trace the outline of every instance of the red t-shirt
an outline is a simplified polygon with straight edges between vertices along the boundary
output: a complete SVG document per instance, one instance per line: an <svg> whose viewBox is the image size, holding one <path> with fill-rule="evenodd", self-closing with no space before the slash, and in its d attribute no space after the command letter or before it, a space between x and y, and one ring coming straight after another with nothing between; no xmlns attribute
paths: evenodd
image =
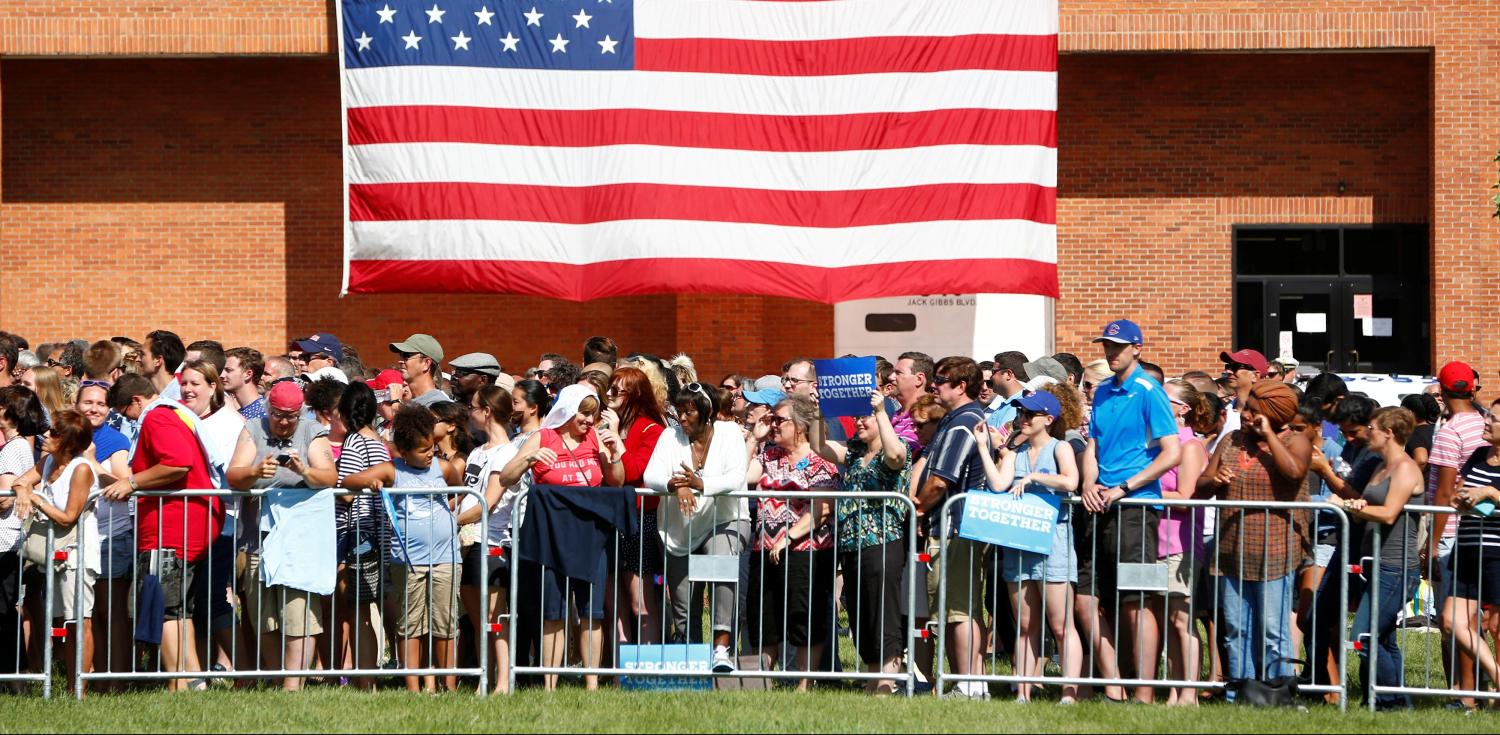
<svg viewBox="0 0 1500 735"><path fill-rule="evenodd" d="M588 486L601 486L603 477L599 459L599 449L595 433L590 431L578 447L569 450L556 430L544 429L539 432L541 446L553 450L558 457L555 463L548 465L538 463L533 466L533 485Z"/></svg>
<svg viewBox="0 0 1500 735"><path fill-rule="evenodd" d="M138 528L138 550L173 549L189 562L196 562L204 556L210 544L221 532L224 518L222 505L216 497L164 498L142 496L137 500ZM137 449L131 464L132 472L139 473L159 464L188 468L188 473L180 480L155 490L213 489L208 462L193 428L196 418L179 414L179 410L168 406L158 406L150 411L141 422Z"/></svg>

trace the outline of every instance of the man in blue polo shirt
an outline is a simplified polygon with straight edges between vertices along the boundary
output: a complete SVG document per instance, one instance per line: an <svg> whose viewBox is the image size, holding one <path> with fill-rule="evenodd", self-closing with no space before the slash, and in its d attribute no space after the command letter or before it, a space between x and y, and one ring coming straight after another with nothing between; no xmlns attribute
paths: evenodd
<svg viewBox="0 0 1500 735"><path fill-rule="evenodd" d="M1161 385L1138 365L1143 336L1138 326L1127 319L1109 323L1095 343L1100 343L1113 376L1095 388L1089 438L1082 471L1083 503L1096 516L1094 527L1095 554L1087 574L1080 564L1079 589L1083 592L1086 577L1106 611L1116 602L1121 613L1120 630L1133 637L1137 678L1154 679L1159 641L1157 618L1140 592L1117 593L1119 563L1157 563L1159 513L1153 506L1129 505L1110 507L1121 498L1161 498L1158 479L1179 462L1180 450L1176 422L1168 399ZM1104 677L1114 678L1112 628L1090 620L1106 645L1097 647L1096 660ZM1136 699L1150 703L1155 695L1151 687L1136 687Z"/></svg>

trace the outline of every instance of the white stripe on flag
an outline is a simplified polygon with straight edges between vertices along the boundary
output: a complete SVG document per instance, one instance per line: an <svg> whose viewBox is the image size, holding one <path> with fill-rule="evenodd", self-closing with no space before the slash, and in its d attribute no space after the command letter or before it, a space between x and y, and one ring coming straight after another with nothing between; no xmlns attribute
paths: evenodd
<svg viewBox="0 0 1500 735"><path fill-rule="evenodd" d="M625 220L579 225L535 222L446 220L440 221L352 222L353 238L351 257L356 260L513 260L555 262L575 265L641 258L718 258L832 267L864 264L967 259L1022 258L1052 263L1056 262L1056 226L1023 220L969 221L939 221L843 228L805 228L743 223Z"/></svg>
<svg viewBox="0 0 1500 735"><path fill-rule="evenodd" d="M398 66L347 70L349 108L403 105L432 105L555 110L638 109L769 115L828 115L964 109L1056 110L1056 72L965 70L922 73L791 77L665 72L558 71L421 66ZM765 4L806 4L767 0Z"/></svg>
<svg viewBox="0 0 1500 735"><path fill-rule="evenodd" d="M645 183L777 190L840 191L952 183L1056 185L1056 149L1037 146L978 146L954 145L899 149L820 152L775 152L634 145L586 147L541 147L456 143L403 143L351 146L348 160L350 184L414 182L448 182L577 187L625 183Z"/></svg>
<svg viewBox="0 0 1500 735"><path fill-rule="evenodd" d="M727 38L786 41L871 37L917 36L955 36L977 34L1050 35L1058 33L1057 0L943 0L939 2L894 2L890 0L828 0L817 2L726 0L635 0L635 30L638 38Z"/></svg>

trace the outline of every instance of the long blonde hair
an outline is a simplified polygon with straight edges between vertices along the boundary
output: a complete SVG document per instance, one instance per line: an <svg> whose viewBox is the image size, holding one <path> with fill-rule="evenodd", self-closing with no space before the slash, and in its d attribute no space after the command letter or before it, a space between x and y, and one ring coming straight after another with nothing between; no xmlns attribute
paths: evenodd
<svg viewBox="0 0 1500 735"><path fill-rule="evenodd" d="M55 415L69 407L64 392L61 372L55 368L44 365L38 365L30 368L34 375L35 391L40 401L50 415Z"/></svg>

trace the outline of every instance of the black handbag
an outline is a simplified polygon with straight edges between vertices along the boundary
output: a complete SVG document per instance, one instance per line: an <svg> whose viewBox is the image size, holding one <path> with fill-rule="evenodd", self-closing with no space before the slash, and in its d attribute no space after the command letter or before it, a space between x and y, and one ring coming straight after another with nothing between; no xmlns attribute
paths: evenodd
<svg viewBox="0 0 1500 735"><path fill-rule="evenodd" d="M1285 676L1267 680L1247 679L1238 679L1227 682L1226 687L1235 693L1235 702L1263 707L1286 707L1295 705L1298 694L1298 676Z"/></svg>
<svg viewBox="0 0 1500 735"><path fill-rule="evenodd" d="M1299 676L1290 675L1265 680L1253 679L1234 679L1226 682L1226 689L1235 692L1235 702L1264 707L1287 707L1295 705L1299 692ZM1305 661L1298 659L1283 659L1286 664L1305 665Z"/></svg>

